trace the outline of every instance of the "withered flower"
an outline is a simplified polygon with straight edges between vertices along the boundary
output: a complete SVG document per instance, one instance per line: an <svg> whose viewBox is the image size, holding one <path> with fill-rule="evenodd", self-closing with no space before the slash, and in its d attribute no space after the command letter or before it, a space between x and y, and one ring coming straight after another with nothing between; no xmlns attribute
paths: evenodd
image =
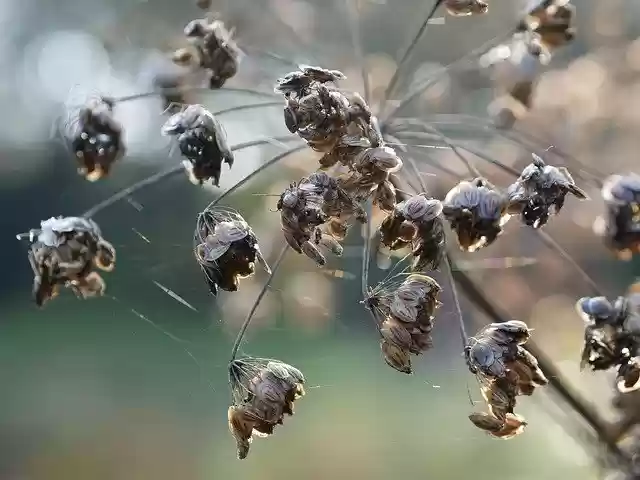
<svg viewBox="0 0 640 480"><path fill-rule="evenodd" d="M322 266L326 264L326 259L318 247L321 245L331 250L333 254L338 256L342 255L343 248L334 237L321 231L320 226L326 224L330 218L325 212L323 196L312 189L304 189L306 179L302 179L298 184L293 184L283 192L278 202L277 207L281 214L281 226L285 239L292 249L300 254L304 253L308 257L314 260L318 265Z"/></svg>
<svg viewBox="0 0 640 480"><path fill-rule="evenodd" d="M419 355L432 347L432 341L431 332L433 328L435 311L441 304L437 298L442 289L433 278L420 274L410 274L400 285L388 284L382 284L371 291L365 300L365 304L374 314L379 324L379 330L382 336L381 345L383 356L387 364L399 372L412 374L410 354Z"/></svg>
<svg viewBox="0 0 640 480"><path fill-rule="evenodd" d="M229 366L229 378L232 394L233 404L228 411L229 428L237 443L238 458L243 459L247 457L252 441L253 436L264 437L271 435L277 425L283 424L284 415L294 415L294 402L305 394L304 387L305 380L302 372L288 364L275 360L252 358L234 359Z"/></svg>
<svg viewBox="0 0 640 480"><path fill-rule="evenodd" d="M192 183L199 185L210 179L215 186L219 186L222 164L227 163L231 169L234 161L234 156L227 143L227 137L223 125L206 109L201 105L188 105L183 111L174 114L166 121L162 128L162 134L166 136L175 136L182 154L187 160L182 161Z"/></svg>
<svg viewBox="0 0 640 480"><path fill-rule="evenodd" d="M87 105L72 113L64 131L65 137L78 162L78 173L90 181L94 182L108 175L114 163L123 157L126 152L123 136L122 127L114 118L113 113L114 102L105 97L97 99L92 99Z"/></svg>
<svg viewBox="0 0 640 480"><path fill-rule="evenodd" d="M634 173L626 175L612 175L603 183L602 194L606 207L606 215L598 219L594 225L594 230L604 237L605 243L621 260L630 260L636 253L640 252L640 175Z"/></svg>
<svg viewBox="0 0 640 480"><path fill-rule="evenodd" d="M379 229L381 236L381 246L393 251L405 248L411 248L413 258L412 271L419 272L430 270L437 270L446 252L444 224L442 216L442 205L440 201L429 197L424 193L412 197L396 205L392 212L388 214L382 222Z"/></svg>
<svg viewBox="0 0 640 480"><path fill-rule="evenodd" d="M358 201L362 201L373 195L373 203L382 210L388 212L393 210L395 206L396 192L395 188L389 179L389 175L398 171L402 168L403 162L392 148L385 145L370 147L363 150L353 159L352 171L339 179L339 184L350 196Z"/></svg>
<svg viewBox="0 0 640 480"><path fill-rule="evenodd" d="M345 77L341 72L326 70L319 67L304 67L299 71L293 72L278 80L275 91L284 95L286 103L284 111L285 124L292 133L297 133L314 151L329 153L343 135L350 134L372 136L375 130L370 109L362 97L356 93L345 94L328 83Z"/></svg>
<svg viewBox="0 0 640 480"><path fill-rule="evenodd" d="M34 275L33 293L36 304L41 307L49 300L57 297L61 286L69 288L80 298L85 298L102 295L106 287L104 280L93 268L111 272L115 265L116 252L113 246L103 238L98 225L91 220L79 217L54 217L41 222L41 228L30 232L31 247L28 256Z"/></svg>
<svg viewBox="0 0 640 480"><path fill-rule="evenodd" d="M540 228L546 224L551 213L557 214L562 209L567 194L571 194L582 200L587 200L587 194L576 185L567 168L548 165L538 156L532 153L533 162L526 167L518 179L508 188L507 193L509 203L508 214L520 214L523 223L534 228Z"/></svg>
<svg viewBox="0 0 640 480"><path fill-rule="evenodd" d="M213 295L217 295L219 289L231 292L237 291L239 286L239 279L254 275L256 262L260 262L266 271L270 272L269 267L263 257L256 237L251 228L241 215L233 210L218 207L211 210L206 210L198 215L197 223L194 235L194 250L195 256L204 273L209 289Z"/></svg>
<svg viewBox="0 0 640 480"><path fill-rule="evenodd" d="M322 212L329 217L326 224L328 233L335 238L340 241L345 238L349 225L350 218L353 218L360 223L367 223L366 213L360 204L349 196L343 188L339 185L338 181L324 172L316 172L301 180L298 187L303 191L322 198Z"/></svg>
<svg viewBox="0 0 640 480"><path fill-rule="evenodd" d="M536 386L546 385L548 381L540 369L536 358L522 347L530 337L530 330L524 322L514 320L502 323L492 323L481 330L476 336L469 339L464 351L466 361L470 372L474 374L480 383L482 394L489 407L489 413L473 413L469 417L473 424L497 438L510 438L523 432L526 423L523 418L515 414L516 396L521 395L532 395Z"/></svg>
<svg viewBox="0 0 640 480"><path fill-rule="evenodd" d="M443 202L443 214L450 223L451 227L456 233L459 245L462 251L473 252L493 243L502 232L502 228L510 217L507 213L508 201L506 196L484 178L477 178L471 181L463 181L448 192Z"/></svg>
<svg viewBox="0 0 640 480"><path fill-rule="evenodd" d="M191 44L191 48L178 49L173 56L173 60L176 64L206 71L209 77L209 88L214 89L219 89L232 77L237 73L242 52L232 38L231 34L225 27L223 22L215 18L205 18L191 21L184 29L184 34Z"/></svg>
<svg viewBox="0 0 640 480"><path fill-rule="evenodd" d="M631 295L618 297L613 304L604 297L583 297L576 304L576 310L585 322L584 345L581 357L581 370L588 366L595 371L617 368L617 387L619 391L624 392L640 389L640 311L635 297Z"/></svg>

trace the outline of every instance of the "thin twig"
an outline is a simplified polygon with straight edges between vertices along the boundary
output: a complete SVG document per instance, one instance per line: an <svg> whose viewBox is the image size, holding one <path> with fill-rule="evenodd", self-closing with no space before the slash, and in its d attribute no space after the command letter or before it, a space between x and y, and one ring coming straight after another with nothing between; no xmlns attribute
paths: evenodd
<svg viewBox="0 0 640 480"><path fill-rule="evenodd" d="M352 42L356 58L360 66L363 83L364 95L365 102L369 103L371 96L369 80L368 75L365 58L363 50L358 9L357 0L345 0L348 12Z"/></svg>
<svg viewBox="0 0 640 480"><path fill-rule="evenodd" d="M268 290L270 285L283 261L287 252L290 248L288 244L285 244L275 262L273 265L271 273L263 286L242 325L232 348L230 362L231 363L235 360L243 338L262 299Z"/></svg>
<svg viewBox="0 0 640 480"><path fill-rule="evenodd" d="M436 0L410 44L403 54L391 79L387 85L380 103L382 109L389 97L393 94L400 76L404 71L407 62L410 56L416 48L419 41L426 30L430 20L432 19L440 5L442 4L444 0Z"/></svg>

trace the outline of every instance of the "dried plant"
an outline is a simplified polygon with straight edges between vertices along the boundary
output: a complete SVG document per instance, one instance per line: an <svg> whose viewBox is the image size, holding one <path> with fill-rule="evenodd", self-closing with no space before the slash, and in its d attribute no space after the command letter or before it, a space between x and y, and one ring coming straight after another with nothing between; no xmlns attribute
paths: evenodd
<svg viewBox="0 0 640 480"><path fill-rule="evenodd" d="M432 74L388 108L418 43L441 5L453 17L487 13L487 2L438 0L434 3L379 99L377 111L371 104L371 88L360 42L357 5L347 0L354 50L363 74L363 95L338 88L346 76L338 70L281 60L297 69L275 80L274 93L227 86L229 81L242 74L241 54L242 32L235 38L216 15L190 22L183 32L191 45L174 53L173 60L186 68L185 75L156 80L157 91L119 98L104 98L80 109L66 133L84 176L93 181L108 174L113 163L124 156L122 130L112 116L120 103L161 95L167 106L184 101L190 92L245 92L272 100L211 113L199 104L173 106L160 133L176 137L191 182L200 185L210 180L218 188L222 164L234 165L233 151L265 144L297 141L220 195L198 215L193 250L212 294L238 291L239 279L256 274L256 263L261 263L269 275L236 337L228 367L232 404L228 412L229 427L237 445L238 458L247 458L253 436L270 436L304 393L305 379L299 370L281 361L237 355L257 309L290 249L311 258L321 268L327 263L323 248L340 257L343 242L354 220L365 229L361 281L364 306L373 317L385 362L399 372L413 374L412 357L430 349L439 294L447 289L452 293L466 364L479 383L479 389L488 406L488 412L471 414L470 421L496 438L510 438L523 432L527 422L514 412L517 396L531 396L536 386L547 385L591 425L599 442L613 454L621 470L633 463L581 398L571 391L540 348L534 344L527 324L502 316L464 272L457 270L444 225L449 224L460 249L468 253L493 246L511 215L519 215L526 225L597 290L597 286L547 232L542 229L551 214L560 212L568 193L582 200L588 199L565 166L549 166L541 156L552 155L572 168L578 179L601 188L607 208L603 231L606 244L624 258L640 251L638 175L612 176L603 185L595 175L586 175L577 160L556 149L536 154L544 145L512 127L529 112L536 76L554 53L575 38L575 8L567 2L546 0L534 5L505 38L497 38L472 55L486 69L508 65L503 95L492 104L497 123L470 116L453 116L452 122L505 138L534 157L522 173L488 154L441 132L437 122L424 118L403 118L399 114L454 67ZM115 263L115 250L102 236L92 217L132 193L181 172L182 165L175 165L119 192L78 217L54 218L42 223L41 229L24 235L32 241L29 257L35 276L34 293L39 306L56 295L61 284L83 297L103 293L105 284L92 267L109 270ZM285 245L270 269L263 257L255 233L240 213L220 203L252 179L290 155L307 148L320 153L320 169L289 185L276 203ZM579 311L587 321L583 362L595 369L618 367L619 391L634 390L640 377L637 339L627 322L640 317L640 302L631 294L611 304L599 295L579 300ZM283 127L296 136L260 139L229 147L224 129L223 113L281 105L284 99ZM441 200L430 194L418 166L430 165L447 173L447 166L432 161L427 152L436 146L449 150L465 164L470 179L461 179ZM369 277L372 238L377 238L379 258L404 249L413 260L401 272L370 288ZM494 321L469 339L455 286ZM471 155L513 177L513 183L506 188L493 185L466 155ZM443 288L429 275L441 268L450 285ZM379 226L372 225L375 214L385 217ZM209 10L211 1L198 1L200 8ZM203 71L208 80L203 84L195 79ZM424 147L421 156L409 152ZM428 141L429 145L400 142Z"/></svg>

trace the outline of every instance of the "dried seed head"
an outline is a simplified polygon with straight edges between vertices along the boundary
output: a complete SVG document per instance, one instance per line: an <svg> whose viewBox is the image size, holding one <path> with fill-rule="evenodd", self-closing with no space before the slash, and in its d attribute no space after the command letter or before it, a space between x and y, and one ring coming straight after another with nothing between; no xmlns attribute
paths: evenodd
<svg viewBox="0 0 640 480"><path fill-rule="evenodd" d="M284 415L294 415L293 402L305 394L303 386L305 379L299 370L287 364L274 360L250 358L236 359L229 366L230 383L234 400L234 404L229 410L228 414L230 431L236 440L239 459L246 458L253 436L267 436L272 434L276 426L283 423Z"/></svg>
<svg viewBox="0 0 640 480"><path fill-rule="evenodd" d="M239 290L239 279L251 276L255 271L255 265L258 261L268 272L269 268L261 253L257 238L249 225L240 214L232 210L224 208L216 208L199 213L194 236L194 253L197 261L205 274L205 278L212 294L217 295L219 289L231 292Z"/></svg>
<svg viewBox="0 0 640 480"><path fill-rule="evenodd" d="M107 98L91 99L86 106L70 114L70 118L64 129L65 139L73 152L78 163L78 172L90 181L96 181L108 175L114 163L121 159L126 153L123 137L122 126L113 118L113 102Z"/></svg>
<svg viewBox="0 0 640 480"><path fill-rule="evenodd" d="M104 281L94 268L110 272L115 266L116 253L114 247L102 237L98 225L91 220L79 217L53 217L40 223L41 229L32 231L32 242L28 256L34 275L33 294L37 305L40 306L57 295L61 286L69 288L80 298L86 298L103 295L106 288Z"/></svg>

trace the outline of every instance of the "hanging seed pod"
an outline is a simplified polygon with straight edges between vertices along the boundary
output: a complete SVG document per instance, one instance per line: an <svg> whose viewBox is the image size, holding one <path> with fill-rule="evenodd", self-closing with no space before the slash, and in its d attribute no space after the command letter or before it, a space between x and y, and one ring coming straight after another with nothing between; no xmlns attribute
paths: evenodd
<svg viewBox="0 0 640 480"><path fill-rule="evenodd" d="M297 369L285 363L275 360L246 357L232 361L229 366L229 378L233 402L228 411L229 428L237 444L238 458L243 459L247 457L252 441L253 436L264 437L271 435L277 425L282 425L285 415L292 416L294 412L294 402L305 394L304 387L305 380L303 374Z"/></svg>
<svg viewBox="0 0 640 480"><path fill-rule="evenodd" d="M193 184L201 185L206 181L211 180L215 186L219 186L222 164L227 163L231 169L234 162L234 156L227 143L227 136L223 126L210 112L201 105L189 105L182 111L171 116L162 127L162 134L166 136L175 136L182 154L186 159L183 163L190 179Z"/></svg>
<svg viewBox="0 0 640 480"><path fill-rule="evenodd" d="M435 310L442 304L436 299L442 290L435 280L425 275L417 274L411 274L400 285L392 282L380 285L371 291L366 299L365 303L379 321L379 330L382 337L381 346L383 356L388 365L403 373L412 374L410 354L419 355L432 347L431 332L433 328Z"/></svg>
<svg viewBox="0 0 640 480"><path fill-rule="evenodd" d="M64 129L64 135L67 143L74 154L78 163L78 173L91 182L96 181L108 175L113 165L125 155L126 149L123 139L122 127L113 117L114 102L107 98L92 99L85 107L71 113L69 120Z"/></svg>
<svg viewBox="0 0 640 480"><path fill-rule="evenodd" d="M194 253L197 260L204 273L209 290L214 295L218 294L219 289L230 292L238 291L240 279L249 277L255 273L255 264L260 263L266 271L270 272L269 267L262 255L257 238L249 225L239 213L225 208L219 207L203 211L198 215L194 238Z"/></svg>
<svg viewBox="0 0 640 480"><path fill-rule="evenodd" d="M581 200L585 200L588 198L585 192L576 186L570 174L566 168L546 165L544 161L533 153L533 162L526 167L518 179L507 189L507 195L509 200L508 213L514 215L519 214L523 223L536 229L545 225L548 221L551 214L558 214L564 205L566 195L570 193Z"/></svg>
<svg viewBox="0 0 640 480"><path fill-rule="evenodd" d="M502 232L502 228L509 218L507 212L508 198L484 178L477 178L471 181L463 181L449 191L443 202L443 214L450 223L451 227L456 233L461 250L471 252L492 244Z"/></svg>
<svg viewBox="0 0 640 480"><path fill-rule="evenodd" d="M116 252L113 246L103 238L98 225L91 220L80 217L53 217L42 222L40 229L31 231L31 244L28 256L34 275L33 293L36 304L40 307L58 295L61 286L69 288L80 298L86 298L103 295L107 285L94 268L105 271L111 271L115 265Z"/></svg>

